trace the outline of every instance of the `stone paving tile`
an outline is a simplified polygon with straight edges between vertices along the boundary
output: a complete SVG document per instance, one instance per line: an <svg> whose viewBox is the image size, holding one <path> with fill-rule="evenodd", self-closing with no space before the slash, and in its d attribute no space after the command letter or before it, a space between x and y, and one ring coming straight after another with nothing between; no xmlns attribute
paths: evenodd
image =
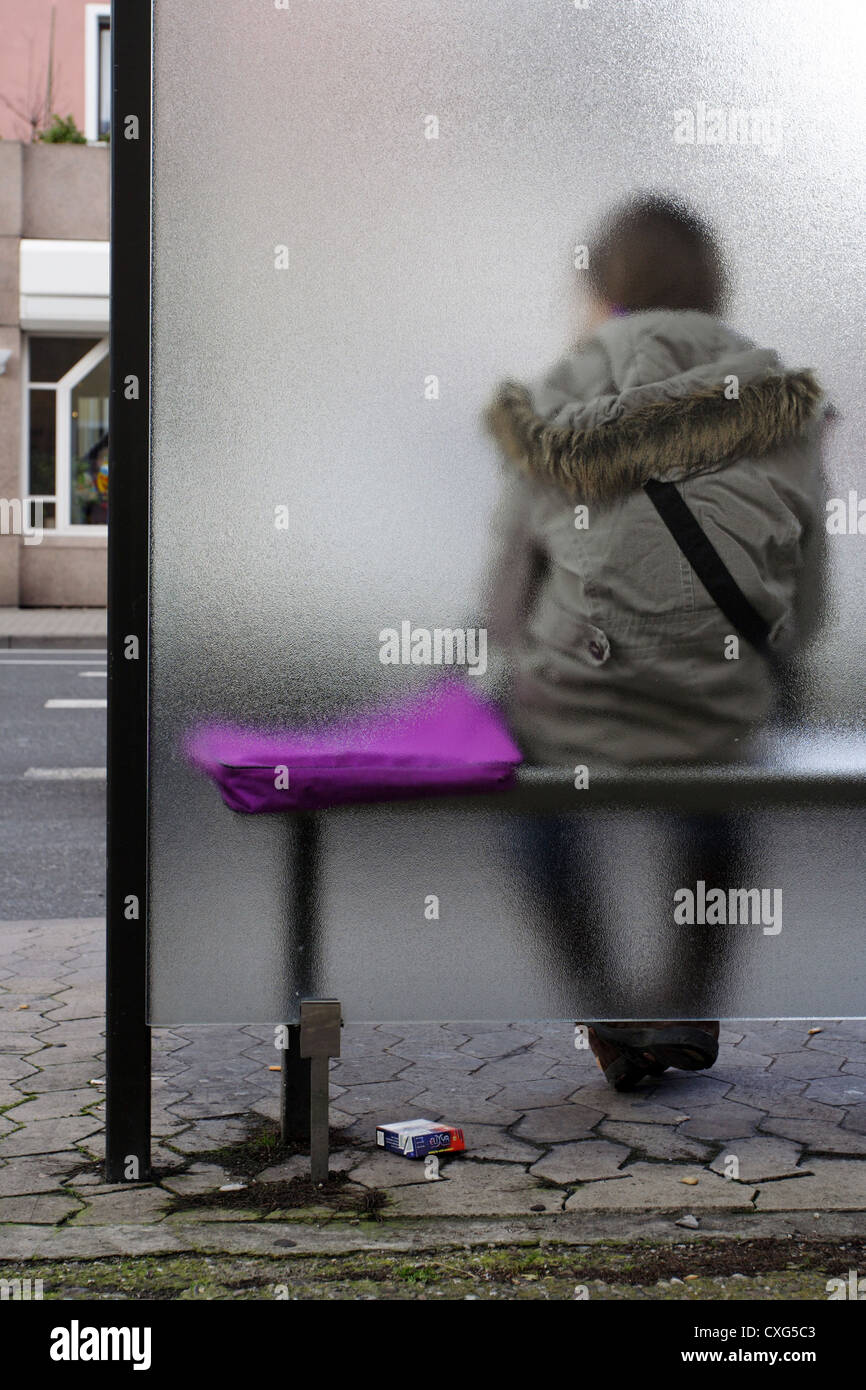
<svg viewBox="0 0 866 1390"><path fill-rule="evenodd" d="M466 1043L460 1045L460 1051L473 1057L482 1059L490 1057L500 1059L510 1052L537 1042L537 1035L529 1032L524 1032L517 1029L508 1029L489 1032L482 1031L472 1035ZM543 1047L539 1046L536 1050L543 1051Z"/></svg>
<svg viewBox="0 0 866 1390"><path fill-rule="evenodd" d="M242 1226L267 1221L281 1222L287 1219L297 1220L297 1211L274 1212L264 1217L259 1211L252 1207L245 1209L232 1207L228 1208L215 1205L211 1207L201 1207L165 1215L160 1225L180 1225L186 1230L197 1224L202 1225L208 1230L212 1229L214 1223L219 1223L228 1230L235 1225ZM327 1209L322 1207L321 1214L325 1214Z"/></svg>
<svg viewBox="0 0 866 1390"><path fill-rule="evenodd" d="M570 1184L616 1177L621 1166L628 1158L630 1150L627 1146L599 1139L557 1144L528 1170L534 1176L540 1176L558 1184Z"/></svg>
<svg viewBox="0 0 866 1390"><path fill-rule="evenodd" d="M637 1163L628 1166L617 1178L588 1184L577 1189L567 1200L564 1210L646 1210L667 1211L673 1214L730 1209L752 1209L752 1190L742 1184L730 1182L698 1165L681 1165L669 1163ZM697 1185L685 1184L683 1178L698 1178Z"/></svg>
<svg viewBox="0 0 866 1390"><path fill-rule="evenodd" d="M278 1120L280 1115L280 1101L278 1096L274 1095L255 1102L251 1108L253 1114L273 1120ZM330 1112L330 1124L333 1128L336 1123L333 1108Z"/></svg>
<svg viewBox="0 0 866 1390"><path fill-rule="evenodd" d="M159 1137L181 1132L189 1126L191 1122L186 1117L175 1115L172 1111L156 1109L152 1112L151 1121L152 1132ZM231 1118L226 1116L214 1116L210 1115L203 1118L209 1119L220 1119Z"/></svg>
<svg viewBox="0 0 866 1390"><path fill-rule="evenodd" d="M65 976L64 983L68 988L78 988L94 982L102 983L104 979L104 969L101 965L82 966Z"/></svg>
<svg viewBox="0 0 866 1390"><path fill-rule="evenodd" d="M367 1116L357 1117L331 1108L329 1112L332 1142L375 1146L375 1127L377 1122L373 1117ZM439 1117L431 1112L428 1107L426 1117L435 1120Z"/></svg>
<svg viewBox="0 0 866 1390"><path fill-rule="evenodd" d="M107 1225L152 1223L163 1216L171 1200L171 1194L156 1187L142 1186L129 1188L120 1192L93 1195L88 1198L88 1206L71 1220L72 1225Z"/></svg>
<svg viewBox="0 0 866 1390"><path fill-rule="evenodd" d="M90 1194L97 1195L118 1192L130 1191L133 1185L127 1182L112 1184L104 1183L97 1172L84 1172L73 1175L63 1182L63 1190L80 1194L85 1201ZM142 1182L134 1186L153 1186L148 1182Z"/></svg>
<svg viewBox="0 0 866 1390"><path fill-rule="evenodd" d="M153 1103L165 1105L176 1102L191 1096L195 1080L187 1074L163 1074L152 1069L152 1085ZM222 1088L224 1093L229 1092L235 1083L245 1084L245 1078L234 1077L223 1081Z"/></svg>
<svg viewBox="0 0 866 1390"><path fill-rule="evenodd" d="M331 1070L330 1074L334 1081L343 1086L350 1086L394 1080L401 1073L408 1076L413 1069L413 1063L404 1058L383 1053L352 1061L339 1061Z"/></svg>
<svg viewBox="0 0 866 1390"><path fill-rule="evenodd" d="M270 1166L256 1174L255 1181L262 1184L289 1181L296 1177L309 1178L309 1158L305 1155L294 1155L282 1163ZM364 1150L356 1149L338 1149L329 1153L328 1166L331 1173L348 1172L358 1167L365 1159Z"/></svg>
<svg viewBox="0 0 866 1390"><path fill-rule="evenodd" d="M684 1133L695 1138L706 1140L718 1140L725 1142L753 1134L763 1116L759 1110L726 1100L722 1100L713 1105L697 1109L691 1118L682 1127Z"/></svg>
<svg viewBox="0 0 866 1390"><path fill-rule="evenodd" d="M721 1051L717 1065L720 1071L725 1072L742 1068L759 1069L766 1070L774 1059L772 1055L749 1051L743 1046L738 1046Z"/></svg>
<svg viewBox="0 0 866 1390"><path fill-rule="evenodd" d="M65 1151L86 1137L95 1134L100 1128L100 1122L81 1116L76 1117L34 1121L0 1140L0 1156L9 1157L47 1154Z"/></svg>
<svg viewBox="0 0 866 1390"><path fill-rule="evenodd" d="M248 1131L248 1126L242 1119L229 1119L202 1120L171 1140L172 1146L182 1153L194 1153L205 1152L243 1141Z"/></svg>
<svg viewBox="0 0 866 1390"><path fill-rule="evenodd" d="M823 1123L831 1127L838 1125L844 1113L842 1109L806 1099L798 1095L783 1095L771 1098L765 1105L755 1107L764 1110L768 1117L781 1119ZM753 1101L744 1096L736 1098L746 1105L753 1105ZM734 1099L729 1095L728 1099Z"/></svg>
<svg viewBox="0 0 866 1390"><path fill-rule="evenodd" d="M74 1042L84 1040L93 1040L95 1044L104 1037L103 1020L101 1013L99 1018L88 1018L77 1020L51 1023L46 1020L46 1026L41 1030L40 1046L62 1042Z"/></svg>
<svg viewBox="0 0 866 1390"><path fill-rule="evenodd" d="M470 1114L477 1123L507 1127L514 1124L520 1117L521 1111L499 1104L497 1096L491 1099L480 1099L475 1097L464 1103L459 1095L449 1090L447 1084L442 1084L433 1092L425 1092L413 1098L412 1105L414 1114L395 1118L408 1118L423 1117L447 1123L464 1125L468 1122L465 1117Z"/></svg>
<svg viewBox="0 0 866 1390"><path fill-rule="evenodd" d="M799 1145L776 1138L766 1137L756 1137L748 1139L740 1139L725 1147L709 1166L714 1171L727 1177L730 1170L729 1158L733 1157L737 1159L736 1171L732 1172L730 1180L753 1184L772 1179L786 1178L796 1172L802 1151Z"/></svg>
<svg viewBox="0 0 866 1390"><path fill-rule="evenodd" d="M842 1128L862 1135L866 1135L866 1104L859 1103L851 1107L842 1123Z"/></svg>
<svg viewBox="0 0 866 1390"><path fill-rule="evenodd" d="M9 1160L0 1170L0 1196L29 1195L56 1191L61 1187L62 1179L82 1163L81 1154L73 1150L66 1150L57 1153Z"/></svg>
<svg viewBox="0 0 866 1390"><path fill-rule="evenodd" d="M37 1069L23 1054L11 1053L0 1054L0 1079L5 1083L22 1080L37 1073Z"/></svg>
<svg viewBox="0 0 866 1390"><path fill-rule="evenodd" d="M732 1082L703 1073L697 1074L679 1071L666 1076L663 1085L665 1101L668 1105L692 1114L697 1109L715 1105L730 1093ZM657 1094L661 1095L661 1088Z"/></svg>
<svg viewBox="0 0 866 1390"><path fill-rule="evenodd" d="M781 1053L774 1060L770 1069L771 1074L807 1080L830 1077L838 1073L845 1059L843 1055L837 1056L827 1052L813 1052L803 1048L799 1051Z"/></svg>
<svg viewBox="0 0 866 1390"><path fill-rule="evenodd" d="M802 1024L794 1024L784 1021L774 1023L757 1024L749 1021L742 1025L743 1031L742 1046L747 1050L761 1053L769 1051L772 1056L785 1051L796 1050L807 1045L810 1037L808 1030L811 1025L806 1022Z"/></svg>
<svg viewBox="0 0 866 1390"><path fill-rule="evenodd" d="M563 1066L573 1065L582 1055L586 1057L587 1049L575 1048L573 1031L564 1036L543 1038L533 1045L533 1052L542 1055Z"/></svg>
<svg viewBox="0 0 866 1390"><path fill-rule="evenodd" d="M550 1059L540 1054L532 1052L525 1052L484 1063L473 1075L474 1079L483 1082L493 1082L501 1086L512 1083L537 1081L543 1079L550 1068ZM574 1086L578 1084L575 1078Z"/></svg>
<svg viewBox="0 0 866 1390"><path fill-rule="evenodd" d="M572 1098L574 1102L601 1110L607 1118L637 1123L675 1124L690 1118L690 1112L675 1108L665 1103L664 1087L648 1088L644 1091L620 1093L611 1090L602 1079L575 1090Z"/></svg>
<svg viewBox="0 0 866 1390"><path fill-rule="evenodd" d="M435 1093L446 1085L450 1088L460 1088L465 1095L474 1094L484 1096L495 1093L501 1088L492 1083L485 1086L473 1086L474 1078L465 1072L455 1071L445 1067L437 1067L423 1063L411 1065L394 1080L414 1089L417 1093L430 1091ZM351 1093L353 1087L349 1086L346 1093Z"/></svg>
<svg viewBox="0 0 866 1390"><path fill-rule="evenodd" d="M455 1114L461 1113L465 1117L476 1112L476 1107L486 1102L492 1103L501 1110L515 1109L499 1097L506 1092L503 1083L491 1080L485 1081L475 1076L463 1076L430 1068L416 1073L425 1078L428 1087L420 1093L415 1092L416 1098L428 1095L435 1097L437 1102L447 1106L456 1107Z"/></svg>
<svg viewBox="0 0 866 1390"><path fill-rule="evenodd" d="M39 1030L43 1025L43 1018L34 1010L21 1010L15 1009L4 1013L0 1017L0 1027L4 1036L18 1034L26 1037Z"/></svg>
<svg viewBox="0 0 866 1390"><path fill-rule="evenodd" d="M59 1000L52 997L60 994L71 987L68 982L63 982L45 977L31 977L21 974L12 975L2 994L2 1012L17 1008L21 1005L26 1005L31 1009L40 1012L57 1004Z"/></svg>
<svg viewBox="0 0 866 1390"><path fill-rule="evenodd" d="M179 1122L225 1118L247 1112L255 1102L264 1098L266 1093L258 1088L243 1088L232 1091L229 1096L203 1092L200 1100L179 1100L170 1104L162 1113L152 1114L152 1126L156 1133L158 1124L163 1132L178 1127Z"/></svg>
<svg viewBox="0 0 866 1390"><path fill-rule="evenodd" d="M188 1172L162 1178L162 1186L176 1195L197 1195L218 1190L220 1186L235 1180L221 1165L203 1164L192 1164Z"/></svg>
<svg viewBox="0 0 866 1390"><path fill-rule="evenodd" d="M15 1083L22 1093L40 1094L51 1091L59 1091L69 1089L82 1089L88 1086L90 1081L104 1074L94 1063L80 1062L46 1068L34 1076L26 1078L23 1082Z"/></svg>
<svg viewBox="0 0 866 1390"><path fill-rule="evenodd" d="M621 1143L649 1158L676 1161L691 1159L703 1162L710 1157L717 1145L704 1143L682 1133L682 1126L631 1123L606 1119L596 1130L599 1135Z"/></svg>
<svg viewBox="0 0 866 1390"><path fill-rule="evenodd" d="M14 1106L21 1101L24 1092L15 1084L4 1081L0 1081L0 1107Z"/></svg>
<svg viewBox="0 0 866 1390"><path fill-rule="evenodd" d="M835 1030L825 1031L809 1038L806 1047L809 1051L827 1051L831 1053L843 1053L848 1060L866 1060L866 1042L845 1037Z"/></svg>
<svg viewBox="0 0 866 1390"><path fill-rule="evenodd" d="M805 1145L807 1149L821 1154L854 1155L866 1155L866 1136L844 1129L838 1122L834 1125L808 1120L773 1117L763 1118L758 1132L773 1134Z"/></svg>
<svg viewBox="0 0 866 1390"><path fill-rule="evenodd" d="M522 1215L538 1208L556 1212L562 1208L562 1194L542 1187L519 1165L475 1162L469 1159L462 1159L442 1167L442 1179L399 1187L393 1191L390 1211L399 1216L453 1216Z"/></svg>
<svg viewBox="0 0 866 1390"><path fill-rule="evenodd" d="M30 1034L26 1034L16 1031L4 1031L2 1025L4 1020L0 1017L0 1055L9 1054L21 1054L28 1055L36 1052L44 1046L44 1041Z"/></svg>
<svg viewBox="0 0 866 1390"><path fill-rule="evenodd" d="M524 1163L532 1163L542 1154L539 1147L512 1135L502 1126L494 1124L485 1124L472 1120L462 1125L467 1153L474 1158Z"/></svg>
<svg viewBox="0 0 866 1390"><path fill-rule="evenodd" d="M345 1023L339 1047L343 1056L365 1056L371 1052L384 1052L385 1048L394 1047L404 1040L405 1034L392 1029L377 1029L373 1023Z"/></svg>
<svg viewBox="0 0 866 1390"><path fill-rule="evenodd" d="M87 994L83 990L75 992L76 996L75 1001L57 1007L45 1015L46 1019L52 1023L58 1023L62 1024L77 1021L95 1021L103 1016L105 1007L105 997L103 992Z"/></svg>
<svg viewBox="0 0 866 1390"><path fill-rule="evenodd" d="M866 1161L819 1159L811 1159L807 1165L811 1175L761 1186L756 1201L757 1211L788 1210L813 1210L819 1212L833 1210L859 1210L866 1207Z"/></svg>
<svg viewBox="0 0 866 1390"><path fill-rule="evenodd" d="M528 1081L504 1086L495 1096L496 1102L501 1105L509 1106L519 1111L527 1111L548 1106L563 1104L573 1096L578 1088L577 1079L564 1080L558 1077L548 1077L540 1080Z"/></svg>
<svg viewBox="0 0 866 1390"><path fill-rule="evenodd" d="M173 1152L167 1145L174 1142L173 1137L167 1137L165 1143L159 1142L153 1143L151 1149L151 1166L154 1171L167 1174L173 1172L186 1165L188 1161L187 1156Z"/></svg>
<svg viewBox="0 0 866 1390"><path fill-rule="evenodd" d="M356 1150L356 1161L351 1170L351 1180L369 1189L390 1189L412 1185L425 1184L429 1181L425 1175L425 1163L420 1160L409 1159L398 1155L374 1150L366 1156Z"/></svg>
<svg viewBox="0 0 866 1390"><path fill-rule="evenodd" d="M768 1071L746 1069L726 1074L718 1068L713 1068L714 1076L718 1071L718 1078L730 1084L731 1088L727 1093L727 1098L733 1100L741 1100L745 1103L754 1103L760 1108L774 1098L802 1095L808 1083L802 1079L784 1078L780 1076L773 1078ZM750 1102L744 1098L750 1095L757 1097L756 1102Z"/></svg>
<svg viewBox="0 0 866 1390"><path fill-rule="evenodd" d="M150 1126L167 1126L176 1130L180 1122L184 1125L189 1125L189 1120L174 1112L174 1102L171 1095L162 1094L161 1099L161 1104L152 1106L150 1113ZM228 1119L226 1115L206 1115L203 1119Z"/></svg>
<svg viewBox="0 0 866 1390"><path fill-rule="evenodd" d="M97 1050L93 1042L59 1043L45 1046L36 1054L29 1054L27 1060L32 1064L38 1063L38 1068L43 1069L56 1066L74 1065L86 1062L98 1066Z"/></svg>
<svg viewBox="0 0 866 1390"><path fill-rule="evenodd" d="M860 1084L849 1075L840 1075L836 1077L829 1077L810 1082L803 1094L805 1099L825 1103L832 1106L855 1107L866 1101L866 1078Z"/></svg>
<svg viewBox="0 0 866 1390"><path fill-rule="evenodd" d="M471 1034L509 1030L512 1026L509 1021L472 1020L474 1021L458 1020L459 1021L444 1022L441 1026L445 1029Z"/></svg>
<svg viewBox="0 0 866 1390"><path fill-rule="evenodd" d="M454 1054L454 1045L451 1038L464 1038L461 1034L449 1035L444 1033L437 1039L409 1039L403 1040L388 1049L390 1055L414 1062L434 1063L451 1058Z"/></svg>
<svg viewBox="0 0 866 1390"><path fill-rule="evenodd" d="M207 1054L191 1054L183 1051L174 1054L175 1066L172 1074L178 1078L179 1084L224 1084L228 1081L235 1082L256 1073L257 1067L250 1059L239 1056L224 1056L217 1061L210 1050ZM263 1074L267 1074L267 1065L279 1065L281 1054L276 1049L271 1052L267 1064L257 1068Z"/></svg>
<svg viewBox="0 0 866 1390"><path fill-rule="evenodd" d="M152 1050L154 1054L177 1051L187 1045L187 1040L181 1035L169 1029L154 1029L152 1035Z"/></svg>
<svg viewBox="0 0 866 1390"><path fill-rule="evenodd" d="M375 1116L378 1124L387 1111L388 1116L412 1102L421 1088L421 1083L412 1084L407 1081L400 1081L376 1083L369 1085L360 1085L349 1089L340 1099L340 1109L354 1116Z"/></svg>
<svg viewBox="0 0 866 1390"><path fill-rule="evenodd" d="M6 1112L18 1123L27 1123L33 1120L41 1120L76 1116L87 1106L92 1106L99 1096L99 1091L91 1087L74 1090L65 1090L44 1092L34 1099L15 1106L14 1110Z"/></svg>
<svg viewBox="0 0 866 1390"><path fill-rule="evenodd" d="M576 1104L570 1104L533 1110L527 1113L514 1128L515 1135L526 1140L554 1143L578 1139L589 1135L596 1124L604 1118L603 1111Z"/></svg>
<svg viewBox="0 0 866 1390"><path fill-rule="evenodd" d="M56 1224L82 1209L82 1204L73 1195L47 1194L7 1197L0 1197L0 1223L11 1222L30 1224Z"/></svg>

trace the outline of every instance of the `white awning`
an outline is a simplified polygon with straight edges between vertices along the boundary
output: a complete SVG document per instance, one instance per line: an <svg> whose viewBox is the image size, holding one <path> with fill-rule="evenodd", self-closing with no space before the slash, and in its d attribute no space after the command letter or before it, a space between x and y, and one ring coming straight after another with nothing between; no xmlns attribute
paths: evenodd
<svg viewBox="0 0 866 1390"><path fill-rule="evenodd" d="M109 324L109 241L99 241L38 239L22 239L20 246L20 325L23 330L56 331L75 331L107 333Z"/></svg>

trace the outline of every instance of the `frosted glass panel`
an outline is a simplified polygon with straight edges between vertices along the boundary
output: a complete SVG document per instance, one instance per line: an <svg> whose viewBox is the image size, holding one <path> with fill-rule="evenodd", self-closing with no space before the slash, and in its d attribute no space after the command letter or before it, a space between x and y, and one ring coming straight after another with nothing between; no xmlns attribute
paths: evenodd
<svg viewBox="0 0 866 1390"><path fill-rule="evenodd" d="M858 0L727 0L593 0L585 9L563 0L293 0L288 11L221 0L155 0L154 103L150 888L150 1019L155 1024L292 1018L299 984L342 999L347 1019L530 1017L762 1016L862 1013L863 957L857 875L862 824L857 811L765 814L723 828L741 854L740 882L777 885L785 892L783 929L732 928L683 967L680 940L659 924L688 847L670 818L607 813L547 823L473 810L350 809L325 819L314 979L303 975L290 917L291 827L284 818L234 815L180 757L179 740L190 725L213 717L267 725L346 710L410 683L413 669L380 664L379 631L406 621L430 628L468 625L484 608L485 537L500 483L499 465L477 419L500 378L537 376L576 338L580 306L573 249L604 208L636 187L680 192L707 215L726 243L736 279L731 325L819 375L839 409L828 460L834 494L862 487L864 266L862 39L866 17ZM866 605L863 536L833 537L834 616L810 669L808 718L859 728ZM760 141L707 143L706 107L756 111ZM712 867L717 824L689 840L692 865ZM440 898L439 921L424 918L428 895Z"/></svg>

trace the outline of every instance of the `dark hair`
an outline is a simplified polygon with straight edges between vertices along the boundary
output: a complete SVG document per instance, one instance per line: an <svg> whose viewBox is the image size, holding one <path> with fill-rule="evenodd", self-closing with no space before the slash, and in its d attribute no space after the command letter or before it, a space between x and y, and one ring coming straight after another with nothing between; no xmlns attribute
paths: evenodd
<svg viewBox="0 0 866 1390"><path fill-rule="evenodd" d="M606 214L589 245L589 281L596 295L625 310L636 311L653 308L692 309L715 314L726 299L727 285L722 255L714 233L707 223L678 198L658 195L636 195Z"/></svg>

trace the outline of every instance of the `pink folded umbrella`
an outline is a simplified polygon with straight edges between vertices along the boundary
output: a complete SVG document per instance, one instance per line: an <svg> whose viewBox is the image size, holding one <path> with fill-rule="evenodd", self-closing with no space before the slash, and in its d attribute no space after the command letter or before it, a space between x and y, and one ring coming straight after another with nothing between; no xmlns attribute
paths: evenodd
<svg viewBox="0 0 866 1390"><path fill-rule="evenodd" d="M449 676L411 695L323 726L273 731L211 723L186 733L183 752L192 764L215 779L225 804L237 812L255 813L319 809L336 805L505 789L511 784L522 755L510 736L499 710L462 681Z"/></svg>

